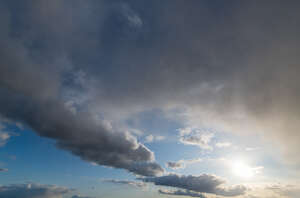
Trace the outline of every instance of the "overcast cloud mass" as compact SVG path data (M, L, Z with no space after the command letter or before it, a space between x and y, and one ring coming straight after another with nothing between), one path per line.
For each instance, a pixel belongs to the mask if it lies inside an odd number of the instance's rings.
M240 185L228 188L223 187L224 181L209 173L198 176L169 174L162 166L163 163L157 160L156 151L160 148L152 145L175 141L180 146L195 147L202 152L213 152L217 149L227 149L233 147L232 143L221 140L216 131L239 136L251 136L263 139L263 144L271 150L275 148L274 154L286 165L292 165L297 171L300 166L299 148L300 138L300 85L299 53L300 49L300 2L295 0L284 1L276 0L271 2L257 0L244 2L236 0L218 2L206 1L182 1L178 0L152 1L131 0L119 1L100 0L96 1L38 0L16 1L5 0L0 2L0 117L10 123L18 123L43 138L49 138L55 142L56 147L93 164L124 170L138 177L146 176L142 181L187 190L161 191L160 194L198 196L194 193L209 193L222 196L237 196L246 193L246 188ZM130 121L136 120L142 113L154 111L160 112L162 117L174 121L182 128L169 132L157 129L153 135L144 127L134 127ZM60 198L65 191L59 188L37 186L33 185L28 195L22 191L29 186L13 186L0 186L0 197L7 198L17 197L13 193L23 193L22 198ZM8 131L5 125L0 125L0 149L6 146L14 135ZM183 158L178 156L178 161L168 161L166 167L174 169L183 169L188 162L179 160ZM181 152L170 150L171 157ZM44 194L31 195L32 191L40 193L41 188ZM0 168L1 175L8 169ZM165 145L162 153L167 150ZM164 160L164 156L157 158Z

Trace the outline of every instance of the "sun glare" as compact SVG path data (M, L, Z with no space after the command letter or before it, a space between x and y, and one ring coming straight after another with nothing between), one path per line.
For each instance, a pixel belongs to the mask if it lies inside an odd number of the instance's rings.
M238 161L234 161L232 167L233 173L237 176L244 178L248 178L246 179L253 177L254 173L254 170L248 165L243 161L241 160L236 160Z

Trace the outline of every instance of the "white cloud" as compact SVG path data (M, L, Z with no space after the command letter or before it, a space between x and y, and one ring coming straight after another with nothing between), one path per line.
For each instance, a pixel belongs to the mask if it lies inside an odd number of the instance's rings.
M129 24L134 27L141 27L143 24L143 22L139 15L127 4L122 4L122 8L123 14L127 19Z
M221 148L230 147L232 144L229 142L218 142L214 145L216 145L216 147Z
M255 147L248 147L244 149L247 151L252 151L259 150L261 148Z
M0 122L0 147L5 145L10 138L12 136L4 129L6 128L4 124Z

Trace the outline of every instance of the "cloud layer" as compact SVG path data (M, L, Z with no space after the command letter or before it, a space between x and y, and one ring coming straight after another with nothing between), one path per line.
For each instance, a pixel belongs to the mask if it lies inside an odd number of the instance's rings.
M72 191L68 189L61 187L51 185L31 184L14 184L16 185L0 186L0 198L20 198L18 197L27 198L61 198L66 194Z
M199 158L195 159L185 160L180 160L176 162L167 162L166 165L167 167L175 170L178 169L182 169L186 167L187 165L200 162L203 160Z
M193 192L188 190L182 191L184 190L180 190L172 191L159 189L159 191L158 191L160 194L169 195L184 196L193 197L206 198L206 196L200 193Z
M143 179L143 181L147 182L151 182L155 184L156 185L174 187L181 188L187 190L189 190L201 193L207 193L224 196L234 196L243 195L246 191L246 187L239 185L240 186L224 187L225 181L213 175L204 174L199 176L195 176L189 175L189 176L170 174L172 175L168 175L159 177L147 178Z
M141 143L121 126L128 118L141 112L157 108L178 120L184 125L199 126L210 126L241 134L253 133L264 136L267 141L274 142L291 163L300 163L298 149L300 140L298 120L300 116L299 101L300 97L299 82L299 14L297 1L282 5L280 1L275 1L271 4L263 2L249 2L242 4L237 1L216 4L209 1L200 1L189 3L174 0L161 2L141 1L112 2L108 1L73 1L70 7L68 1L29 0L18 4L14 2L1 2L0 21L2 26L0 34L0 114L9 119L21 122L35 131L38 135L56 140L58 147L66 150L80 157L84 160L106 166L125 169L133 173L146 176L162 175L164 171L160 165L156 163L154 153ZM199 146L208 150L211 136L196 135L181 138L182 143ZM112 126L103 123L108 119ZM180 111L177 115L173 109ZM2 139L8 139L2 135Z
M105 182L116 184L123 185L127 185L140 188L143 188L147 186L147 184L143 182L132 181L124 180L108 179L102 181Z

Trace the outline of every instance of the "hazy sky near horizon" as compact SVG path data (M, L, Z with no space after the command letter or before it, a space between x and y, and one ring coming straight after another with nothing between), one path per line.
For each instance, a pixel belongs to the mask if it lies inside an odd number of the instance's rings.
M2 0L0 6L0 198L60 198L181 197L220 198L228 197L245 198L298 198L300 194L300 121L300 65L300 12L300 2L296 0L253 1L167 0L162 1L128 0L33 0L21 1Z

